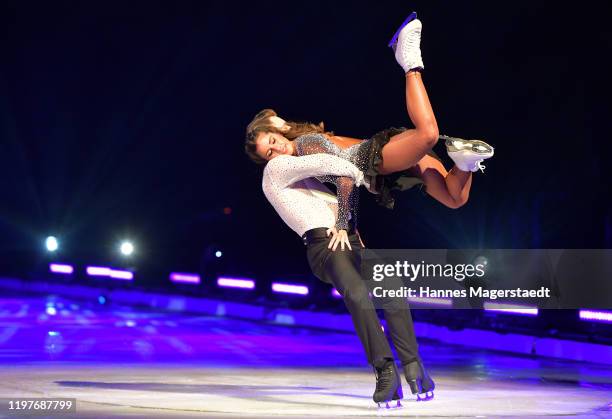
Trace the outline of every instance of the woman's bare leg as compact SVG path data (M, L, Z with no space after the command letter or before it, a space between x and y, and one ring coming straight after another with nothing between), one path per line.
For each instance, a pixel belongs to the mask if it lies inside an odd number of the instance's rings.
M406 103L409 117L415 127L394 136L390 140L382 149L383 165L379 168L381 174L387 174L408 169L416 165L437 142L439 133L437 123L421 75L420 71L409 71L406 75Z
M463 171L457 168L457 166L453 166L445 178L445 182L450 195L454 198L455 202L461 205L465 204L468 200L473 178L472 172Z
M433 157L427 155L417 163L412 170L418 176L424 181L427 193L446 206L450 208L457 208L463 205L467 202L472 183L472 173L459 170L455 165L448 173L442 163Z

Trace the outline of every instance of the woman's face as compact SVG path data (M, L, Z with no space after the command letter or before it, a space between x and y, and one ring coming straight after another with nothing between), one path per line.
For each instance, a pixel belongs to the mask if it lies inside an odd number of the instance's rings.
M272 132L261 132L256 139L256 150L258 155L268 161L277 156L282 155L294 155L294 147L293 142L289 140L280 134Z

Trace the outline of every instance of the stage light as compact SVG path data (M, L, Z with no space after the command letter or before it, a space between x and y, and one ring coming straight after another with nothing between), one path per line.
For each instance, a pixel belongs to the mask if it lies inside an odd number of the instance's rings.
M74 271L74 267L70 265L63 264L59 264L51 263L49 267L50 272L58 274L64 274L69 275L73 273Z
M89 276L100 277L106 277L114 279L127 280L133 280L134 276L133 272L129 271L113 269L109 267L91 266L86 267L86 271Z
M612 323L612 311L606 311L584 310L579 310L579 318L584 321L590 321L601 322Z
M485 256L479 255L474 260L474 265L483 265L486 269L487 265L488 267L489 261Z
M114 279L129 280L133 280L134 276L133 272L121 270L111 269L109 275L109 277Z
M180 283L185 283L198 284L202 281L201 280L200 276L196 274L182 273L172 272L169 277L170 281Z
M217 285L220 287L241 288L244 289L255 289L255 281L250 279L239 278L219 277L217 280Z
M221 258L223 254L220 250L218 250L215 252L215 256L218 258Z
M110 273L111 269L107 267L92 266L88 266L86 269L87 274L90 276L102 276L106 277L110 276Z
M498 312L504 314L513 314L533 316L537 316L539 311L537 307L524 306L512 304L502 303L489 302L485 302L484 307L485 311L489 311Z
M334 287L331 292L332 297L337 298L342 298L342 296Z
M106 297L102 295L100 295L99 297L98 295L98 300L99 304L104 305L107 301Z
M280 283L272 283L272 291L278 293L284 293L304 295L308 295L309 291L308 286L290 284Z
M123 241L120 245L120 252L125 256L129 256L133 254L134 250L134 246L131 242L127 241Z
M59 247L59 243L56 237L52 236L50 236L46 238L45 242L45 246L48 252L53 252L57 251Z
M453 299L442 298L422 297L407 297L407 299L410 303L418 305L429 306L445 307L452 308L453 304Z

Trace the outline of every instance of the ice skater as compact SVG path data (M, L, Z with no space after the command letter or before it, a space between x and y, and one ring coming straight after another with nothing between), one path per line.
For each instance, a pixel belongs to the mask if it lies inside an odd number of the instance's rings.
M300 156L283 155L269 162L264 169L262 185L266 197L286 224L302 238L305 245L308 262L313 274L323 281L334 286L341 295L350 314L357 333L366 353L368 363L372 365L376 373L376 387L372 399L381 406L389 408L388 402L396 400L398 407L403 396L400 378L389 344L383 331L374 306L369 297L369 291L360 274L360 250L363 244L351 219L346 227L349 250L345 251L330 249L329 235L337 224L338 204L336 197L320 182L313 178L320 176L335 176L341 179L348 179L358 187L364 182L363 173L349 161L330 154ZM410 311L406 300L395 299L383 303L383 312L406 379L411 390L420 399L433 398L434 383L425 370L419 354Z
M481 140L469 140L439 135L437 122L427 95L421 73L424 68L420 47L422 25L413 12L399 28L388 45L393 48L396 59L404 71L406 82L405 92L408 115L415 129L391 128L383 130L366 140L337 136L325 131L323 124L300 123L285 121L269 108L259 112L247 127L246 152L253 161L263 164L281 155L299 156L329 154L343 158L355 164L365 175L364 185L377 196L379 203L392 209L394 201L390 191L407 189L419 184L423 186L428 194L449 208L459 208L467 202L472 184L472 173L479 170L484 171L483 161L493 156L494 148ZM319 179L336 183L339 205L338 219L332 234L331 244L350 247L347 228L351 212L357 209L357 195L354 184L349 178L329 177ZM445 139L447 152L456 165L448 172L432 149L439 139Z

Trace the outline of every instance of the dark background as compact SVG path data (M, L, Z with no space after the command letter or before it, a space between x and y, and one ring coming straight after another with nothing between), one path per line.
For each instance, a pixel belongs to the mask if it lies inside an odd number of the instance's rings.
M3 1L0 10L0 274L24 271L43 259L43 240L49 233L61 238L60 261L98 263L112 260L117 240L130 237L138 248L132 264L152 272L206 270L211 250L220 249L225 253L219 269L226 273L266 277L309 275L302 244L296 234L283 224L261 192L261 171L242 153L246 125L259 109L273 107L284 119L322 121L337 134L365 138L388 126L411 126L405 110L403 74L386 43L410 10L417 10L423 23L424 78L442 134L485 139L497 149L484 174L476 174L469 203L453 211L415 190L399 195L395 211L378 208L362 190L360 228L368 247L612 248L609 169L610 147L610 56L612 44L608 10L601 4L584 2L570 10L549 2L358 2L354 1L310 2L99 1L49 2ZM440 143L435 149L450 163Z

